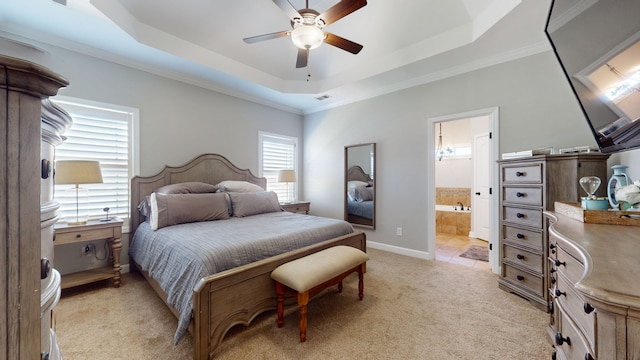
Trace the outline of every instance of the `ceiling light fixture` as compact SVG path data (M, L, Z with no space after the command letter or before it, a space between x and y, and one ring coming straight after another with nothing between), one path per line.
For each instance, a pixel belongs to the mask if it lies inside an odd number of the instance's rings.
M627 76L622 73L617 69L608 63L605 64L612 73L620 80L618 84L614 85L608 92L608 96L611 101L615 100L621 97L626 96L633 92L640 92L640 71L637 71L629 76Z
M291 31L291 39L295 46L301 49L307 49L309 50L318 48L323 42L325 38L325 34L321 29L314 25L309 25L303 24L298 26Z
M438 159L438 161L442 161L443 157L451 155L453 153L453 149L451 149L448 145L446 149L443 148L442 137L442 123L439 123L439 135L438 142L436 150L436 155Z

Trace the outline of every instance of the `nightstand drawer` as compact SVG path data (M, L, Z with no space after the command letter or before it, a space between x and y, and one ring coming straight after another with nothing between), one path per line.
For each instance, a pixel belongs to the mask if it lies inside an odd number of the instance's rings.
M62 232L59 230L56 231L55 241L54 244L59 245L70 243L87 241L107 239L113 237L114 233L112 228L106 228L104 229L99 229L72 231L67 232L67 231ZM68 228L65 230L73 230Z

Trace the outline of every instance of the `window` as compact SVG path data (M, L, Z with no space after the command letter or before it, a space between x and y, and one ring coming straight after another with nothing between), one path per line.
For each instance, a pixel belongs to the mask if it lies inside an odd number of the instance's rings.
M95 219L106 216L104 209L109 207L109 216L117 216L125 220L129 218L129 193L130 179L134 173L135 146L134 135L137 131L138 110L115 105L105 104L64 97L56 97L53 101L70 114L73 120L71 127L63 134L67 138L55 151L55 160L98 160L100 164L103 180L103 184L86 184L81 186L89 190L89 202L80 208L79 212L81 216L86 216L90 219ZM63 220L75 216L76 208L76 202L66 191L71 185L56 185L54 191L54 199L60 203L59 213Z
M297 182L287 183L278 182L278 170L294 170L298 175L297 162L297 138L263 132L259 132L259 137L259 170L261 173L259 175L267 179L267 190L276 192L280 202L291 202L296 200L297 188Z

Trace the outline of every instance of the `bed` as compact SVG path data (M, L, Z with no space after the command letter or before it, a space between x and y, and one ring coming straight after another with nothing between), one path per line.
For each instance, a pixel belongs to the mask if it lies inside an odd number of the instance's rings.
M374 213L375 209L374 205L375 195L373 184L373 180L360 166L356 165L349 168L347 172L347 192L346 196L347 200L347 221L354 224L369 226L373 226Z
M265 258L198 278L194 286L184 279L177 279L176 284L185 282L187 287L186 296L190 297L191 313L188 329L194 340L194 359L209 359L213 357L216 348L230 328L239 324L248 325L259 313L276 309L277 302L274 283L270 277L271 271L282 264L332 246L347 245L366 251L366 241L365 234L361 232L352 232L275 254L270 254ZM257 185L264 189L266 185L266 179L254 176L249 170L238 168L222 155L214 154L204 154L179 167L166 167L156 175L145 177L134 177L131 181L131 235L130 249L142 246L142 234L150 225L138 211L138 205L157 189L166 185L193 182L200 182L214 185L226 180L242 181ZM184 309L178 310L175 305L173 290L165 291L161 284L165 279L154 279L154 271L149 272L132 257L131 262L137 271L141 272L179 321L184 315ZM167 232L177 232L175 236L183 237L187 223L161 228ZM261 217L261 215L242 218L208 222L223 224L228 227L247 219ZM267 215L275 218L296 216L313 218L309 215L275 212ZM202 232L206 223L196 223Z

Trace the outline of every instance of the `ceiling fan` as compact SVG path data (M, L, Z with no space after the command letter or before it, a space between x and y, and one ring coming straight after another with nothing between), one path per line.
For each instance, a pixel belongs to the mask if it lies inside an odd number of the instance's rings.
M243 41L249 44L283 37L287 36L291 36L292 41L298 49L296 68L303 68L307 66L309 54L309 50L317 48L324 42L330 45L340 48L353 54L358 54L364 46L328 32L323 31L323 28L333 23L363 7L367 4L366 0L342 0L323 13L317 11L309 8L309 0L306 1L306 8L298 10L295 9L288 0L272 0L276 5L287 14L291 22L292 30L288 30L244 38Z

